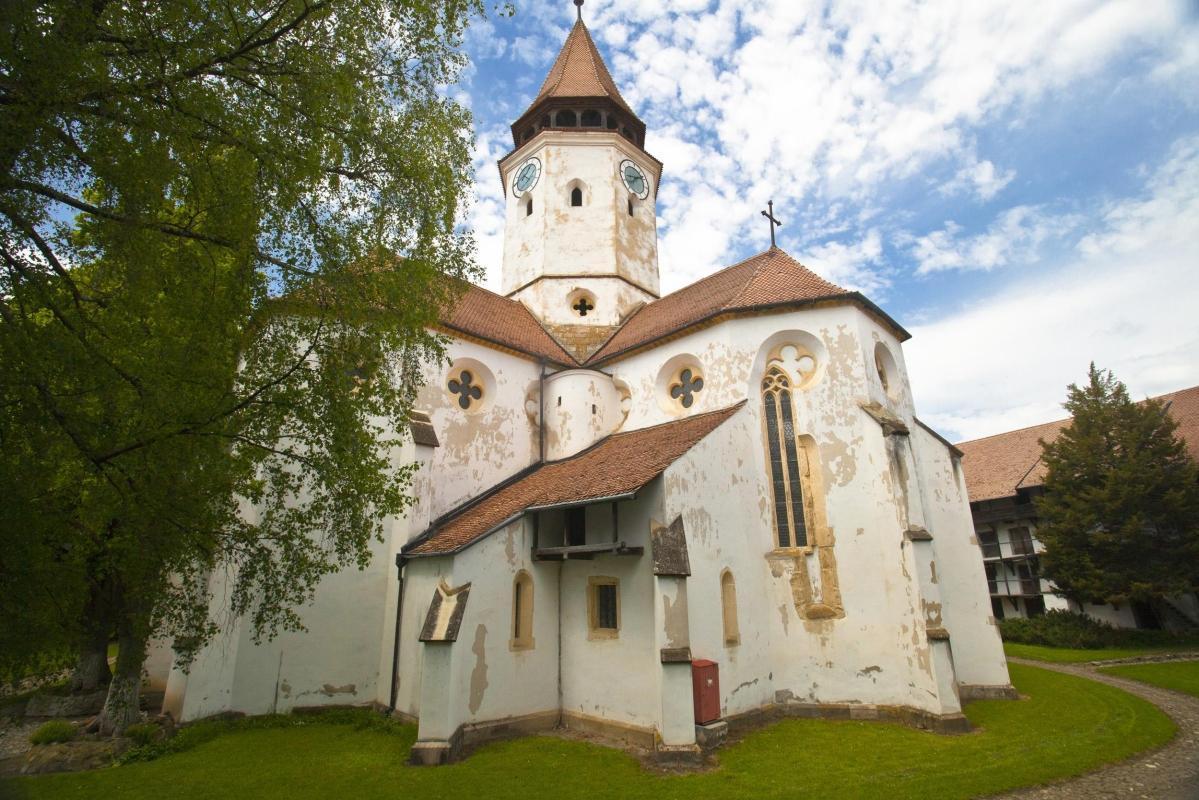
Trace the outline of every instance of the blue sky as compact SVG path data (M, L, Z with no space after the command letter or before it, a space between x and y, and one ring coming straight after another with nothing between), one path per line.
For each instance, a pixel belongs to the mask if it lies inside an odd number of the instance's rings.
M1089 360L1113 369L1139 397L1199 384L1199 70L1199 11L1194 3L1153 0L1120 1L804 2L797 0L588 0L582 13L624 95L648 126L646 149L666 164L657 207L663 291L671 291L768 246L768 232L759 212L772 197L783 226L778 244L824 277L868 294L914 334L904 350L920 415L955 441L1060 418L1066 383L1083 378ZM502 235L502 192L493 163L512 146L508 126L531 101L576 17L571 2L518 2L514 17L491 16L471 29L467 45L471 62L460 91L476 117L476 199L470 215L491 289L498 284Z

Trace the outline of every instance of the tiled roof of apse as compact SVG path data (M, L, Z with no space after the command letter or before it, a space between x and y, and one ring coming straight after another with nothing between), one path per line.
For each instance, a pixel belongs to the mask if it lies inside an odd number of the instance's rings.
M793 304L800 304L829 299L850 300L864 305L895 328L902 339L908 338L905 331L859 293L849 291L818 276L778 247L772 248L715 273L643 307L634 314L611 339L588 359L587 364L598 364L714 317L738 311L746 312Z
M529 310L521 303L499 295L477 286L467 284L465 290L448 313L442 316L441 325L449 330L488 341L563 366L576 366L577 362L541 325Z
M575 456L541 465L446 514L403 550L407 556L430 556L456 552L479 540L532 507L562 504L576 504L635 492L647 484L742 407L743 401L734 406L647 428L611 435Z
M971 503L1016 495L1017 490L1041 485L1045 476L1045 467L1041 459L1040 440L1052 442L1071 421L1064 419L957 444L963 455L962 462ZM1199 386L1157 397L1169 406L1169 412L1178 424L1177 434L1186 442L1191 456L1199 460Z

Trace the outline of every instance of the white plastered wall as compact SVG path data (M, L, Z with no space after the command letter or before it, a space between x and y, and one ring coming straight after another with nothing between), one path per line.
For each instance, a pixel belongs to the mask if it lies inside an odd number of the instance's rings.
M939 688L932 645L925 639L920 582L909 569L903 536L913 504L893 482L885 438L879 425L861 409L861 403L880 399L912 426L912 411L898 342L859 309L839 306L736 319L706 328L605 367L634 389L627 430L721 408L749 396L748 406L666 471L666 517L682 513L688 530L693 572L688 588L693 656L720 662L724 709L731 714L790 697L811 702L863 702L906 705L942 714L957 711L957 701L943 680ZM765 462L758 387L768 352L794 333L816 338L817 375L807 388L795 391L796 431L816 439L846 618L806 621L797 614L786 569L765 557L773 547L773 515ZM703 367L705 385L690 410L665 408L660 398L662 366L679 355L693 356ZM737 585L741 644L725 648L721 627L719 577L723 568L732 570ZM873 373L875 334L888 344L900 367L888 397ZM938 475L918 474L926 490L940 491Z
M656 218L654 206L659 165L618 134L605 131L574 131L570 132L543 132L504 160L501 166L506 188L506 223L502 292L508 294L545 275L619 275L655 296L658 292ZM628 215L629 192L618 175L618 167L626 158L635 162L649 181L649 197L635 201L634 215ZM530 156L541 161L541 175L535 187L518 198L511 189L514 174ZM617 306L616 302L597 304L597 316L603 320ZM576 186L582 187L584 204L578 207L571 206L571 190ZM525 210L529 197L534 202L532 215ZM615 318L603 324L615 324Z
M917 425L910 437L917 459L928 478L929 491L926 512L935 558L935 572L941 591L945 626L950 632L958 683L979 686L1006 686L1010 683L998 628L994 622L980 548L974 542L973 526L961 469L944 444Z
M418 395L414 408L429 414L440 444L433 452L430 468L432 478L425 486L428 517L434 519L532 464L539 456L538 427L525 409L526 395L538 382L540 367L535 361L455 337L447 346L447 361L425 364L423 368L424 385ZM483 381L484 396L465 411L459 406L459 396L450 393L448 381L459 376L463 368L470 370L475 381Z

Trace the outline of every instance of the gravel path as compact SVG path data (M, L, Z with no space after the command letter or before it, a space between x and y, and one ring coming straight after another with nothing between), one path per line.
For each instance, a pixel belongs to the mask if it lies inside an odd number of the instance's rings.
M1199 698L1133 681L1099 673L1094 666L1083 664L1057 664L1013 658L1010 661L1078 676L1115 686L1149 701L1169 715L1179 728L1177 736L1164 747L1061 783L1021 790L996 796L993 800L1104 800L1108 798L1145 798L1153 800L1197 800L1199 796Z

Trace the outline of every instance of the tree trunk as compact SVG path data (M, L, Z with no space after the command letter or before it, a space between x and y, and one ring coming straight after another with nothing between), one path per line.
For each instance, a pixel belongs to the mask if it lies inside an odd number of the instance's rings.
M127 727L140 721L139 696L142 669L146 651L146 638L140 626L128 620L122 620L118 625L118 653L115 673L110 684L104 707L92 726L103 735L121 736Z
M111 627L107 606L103 601L102 589L93 583L80 622L82 633L79 639L79 650L77 660L70 679L70 690L75 693L90 693L110 684L112 675L108 665L107 648Z

